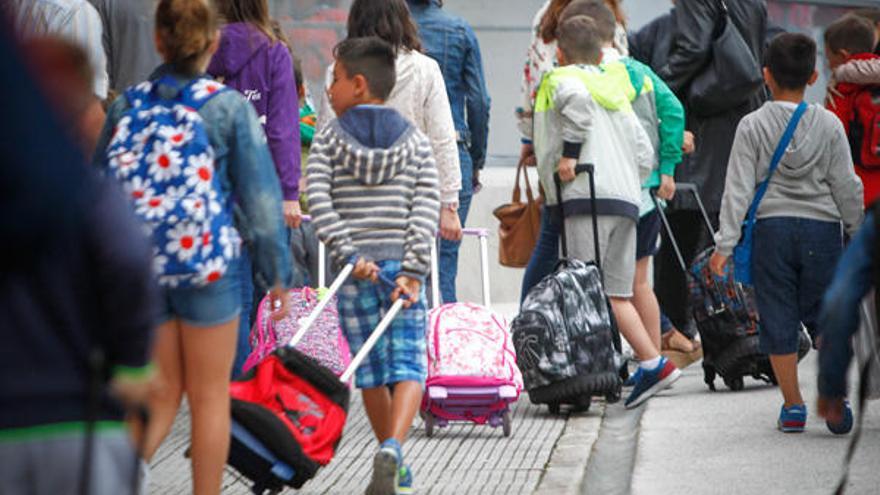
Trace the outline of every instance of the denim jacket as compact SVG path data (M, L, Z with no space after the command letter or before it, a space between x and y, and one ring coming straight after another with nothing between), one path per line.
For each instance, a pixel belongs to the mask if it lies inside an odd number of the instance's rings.
M477 39L471 27L462 19L443 11L436 0L430 0L429 6L411 1L409 5L413 16L418 25L426 54L437 61L443 74L450 103L455 127L458 133L459 147L467 150L474 169L482 169L485 162L487 145L490 101L483 71L481 54ZM463 190L470 185L462 183ZM462 170L467 166L462 160ZM466 153L461 153L463 159Z
M224 204L232 204L236 227L247 245L253 262L255 278L265 289L277 284L288 287L292 278L290 253L288 249L282 213L282 196L281 189L264 133L253 106L237 91L227 91L214 97L198 111L205 124L205 129L215 154L215 171L220 180ZM129 106L124 94L118 97L108 109L107 118L96 148L93 164L103 170L107 170L108 158L105 152L117 123ZM162 65L148 78L153 81L171 73L182 85L192 78L175 73L169 65Z

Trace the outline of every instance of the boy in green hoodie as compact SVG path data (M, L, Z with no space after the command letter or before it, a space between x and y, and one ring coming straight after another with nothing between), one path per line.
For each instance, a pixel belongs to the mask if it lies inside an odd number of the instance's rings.
M631 86L628 73L622 63L600 68L602 45L595 22L587 16L574 16L563 21L559 27L557 56L561 66L546 74L539 88L535 104L534 143L539 175L545 192L545 206L563 213L568 247L573 258L589 261L594 257L593 227L590 216L596 214L606 290L621 332L640 357L641 378L626 401L627 408L635 407L676 380L681 372L659 353L632 302L636 252L636 229L641 203L641 186L653 170L656 159L650 139L633 111L626 89ZM574 169L577 163L595 164L595 210L592 203L588 176L575 176ZM557 197L554 179L556 173L564 183L561 197Z

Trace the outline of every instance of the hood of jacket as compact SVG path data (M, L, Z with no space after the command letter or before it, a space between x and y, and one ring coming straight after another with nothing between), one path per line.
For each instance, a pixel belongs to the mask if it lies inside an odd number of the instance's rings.
M414 126L391 107L371 105L360 105L350 109L336 121L336 131L347 135L341 150L342 158L345 167L357 180L366 185L377 185L382 184L399 174L410 161L409 158L416 153L416 139Z
M791 179L799 179L811 173L815 165L824 162L823 154L827 149L825 131L828 127L822 123L822 109L814 105L810 105L800 121L792 140L781 160L776 173ZM774 151L797 106L793 103L783 102L768 102L760 110L762 117L751 120L755 128L761 137L761 142L772 142Z
M266 52L270 45L270 39L258 29L248 23L240 22L223 26L219 48L212 58L208 72L217 75L232 78L241 72L244 67L253 59L260 55L260 52Z
M571 65L558 68L546 74L537 94L534 111L538 113L553 108L553 97L560 82L564 80L577 80L587 88L593 100L604 108L612 111L631 110L631 102L635 97L635 90L632 85L626 68L622 63L614 62L600 67L593 65Z

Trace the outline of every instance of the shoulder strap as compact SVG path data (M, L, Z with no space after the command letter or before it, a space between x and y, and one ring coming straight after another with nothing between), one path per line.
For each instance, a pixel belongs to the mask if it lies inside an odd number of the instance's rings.
M766 179L758 186L755 196L749 209L747 220L749 224L753 223L756 217L759 206L769 186L769 183L773 175L793 138L794 134L801 119L808 108L808 106L805 102L801 102L793 114L774 152Z

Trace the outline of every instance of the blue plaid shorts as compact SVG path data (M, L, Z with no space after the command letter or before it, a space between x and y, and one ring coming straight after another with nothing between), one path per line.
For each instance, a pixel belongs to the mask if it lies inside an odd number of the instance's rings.
M400 312L358 369L355 376L355 385L359 388L374 388L404 381L424 382L426 378L426 336L427 314L423 289L418 302ZM341 288L337 296L340 322L353 355L357 353L378 325L382 317L391 306L391 290L382 284L350 278ZM401 269L401 261L390 260L377 263L384 275L393 280Z

